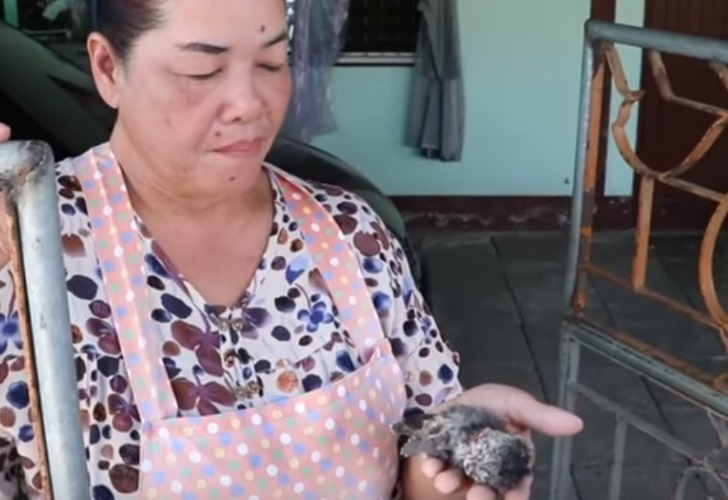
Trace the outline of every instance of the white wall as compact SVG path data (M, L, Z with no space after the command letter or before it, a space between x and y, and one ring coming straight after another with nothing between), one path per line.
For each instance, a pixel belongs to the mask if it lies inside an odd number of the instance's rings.
M587 0L459 0L459 5L467 106L465 151L462 163L447 163L421 158L402 144L409 91L410 68L340 67L335 72L332 92L340 128L337 133L319 138L316 143L356 165L391 195L570 195L574 158L584 22L589 16L590 6ZM632 179L630 171L612 157L608 167L607 186L609 194L631 193ZM644 0L620 2L618 20L641 25ZM634 56L625 58L626 70L639 82L640 62Z

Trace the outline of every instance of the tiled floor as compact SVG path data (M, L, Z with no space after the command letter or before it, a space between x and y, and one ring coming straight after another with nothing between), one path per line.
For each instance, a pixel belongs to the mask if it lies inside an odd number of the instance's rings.
M426 265L432 307L442 329L463 355L463 379L467 385L485 382L500 382L519 386L548 401L555 400L558 368L559 318L563 302L566 235L558 233L515 234L511 235L437 234L418 235L417 244ZM639 298L601 280L591 280L589 310L592 316L636 335L713 373L726 368L726 355L717 334L661 306ZM583 353L580 380L658 426L706 452L718 444L704 412L618 366L590 353ZM586 421L586 429L574 443L573 498L581 500L606 499L613 453L614 417L581 399L577 410ZM686 467L686 460L651 438L629 429L621 500L669 499L678 475ZM697 257L700 240L694 237L664 237L654 238L648 285L698 307L703 307L697 282ZM627 233L599 234L593 251L595 261L626 276L632 261L633 236ZM547 499L552 440L539 436L537 442L540 458L534 500ZM728 253L719 247L716 256L716 282L728 285L728 265L721 265ZM705 491L714 485L695 481L685 498L691 500L707 498Z

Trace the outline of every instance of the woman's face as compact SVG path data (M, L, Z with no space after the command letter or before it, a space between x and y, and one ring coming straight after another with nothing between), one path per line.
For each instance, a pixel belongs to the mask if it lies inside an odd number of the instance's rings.
M161 27L144 33L138 40L125 64L121 65L110 56L105 64L102 54L95 57L93 47L89 44L94 73L102 95L109 104L118 109L118 128L122 147L132 147L134 155L156 170L161 179L173 182L182 194L199 195L206 191L218 193L243 184L252 185L258 177L260 166L284 120L291 93L291 80L287 57L287 22L284 2L280 0L163 0L164 19Z

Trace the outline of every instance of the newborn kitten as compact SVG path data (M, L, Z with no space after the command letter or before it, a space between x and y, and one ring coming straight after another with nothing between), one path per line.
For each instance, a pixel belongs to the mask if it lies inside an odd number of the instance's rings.
M494 417L482 408L463 405L455 405L435 414L422 414L406 417L392 426L392 430L397 434L407 439L401 450L401 456L408 457L423 454L442 460L451 467L460 469L477 484L488 486L501 494L514 488L530 473L531 452L523 439L507 432L504 422Z

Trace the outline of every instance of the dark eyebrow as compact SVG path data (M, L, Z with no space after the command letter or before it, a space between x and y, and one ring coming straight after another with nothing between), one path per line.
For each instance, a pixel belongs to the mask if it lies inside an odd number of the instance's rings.
M187 42L189 43L179 44L176 46L182 51L200 52L206 54L217 55L225 53L229 51L229 47L220 46L204 42ZM288 31L284 30L274 37L262 44L262 48L269 48L283 42L288 40Z
M178 44L177 46L180 50L185 51L199 52L214 55L218 55L229 51L228 47L219 46L207 43L201 42L190 42L183 44Z
M261 46L264 48L269 48L278 44L284 41L288 41L288 31L284 30L274 37L267 41Z

